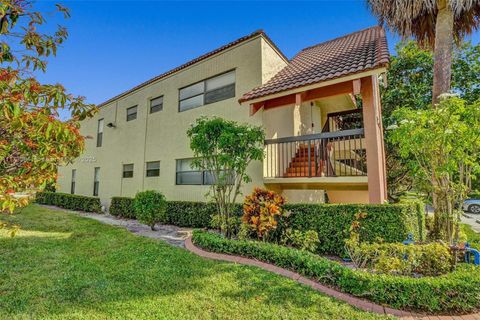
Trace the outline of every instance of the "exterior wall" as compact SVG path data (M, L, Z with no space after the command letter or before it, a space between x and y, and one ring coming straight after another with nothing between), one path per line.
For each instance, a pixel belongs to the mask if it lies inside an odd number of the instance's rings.
M103 107L95 117L82 122L81 133L94 138L86 140L86 152L72 164L59 168L58 188L60 192L70 192L71 170L76 168L76 194L92 196L93 190L93 176L95 167L100 167L100 178L99 195L103 205L109 206L111 196L134 196L136 192L148 189L155 189L164 193L169 200L203 201L210 186L184 185L176 185L176 159L192 157L186 132L190 125L201 116L217 116L243 123L262 125L262 112L250 117L248 107L239 105L238 100L244 93L260 85L286 64L285 62L262 37L256 37L231 48L142 88ZM178 89L233 69L236 70L236 97L182 112L178 112ZM249 193L256 186L263 186L263 168L261 162L255 162L249 167L248 172L253 181L244 187L243 194ZM145 177L145 163L149 161L160 161L160 177ZM149 99L164 95L163 110L152 114L149 113ZM96 148L96 137L98 120L104 118L103 147ZM130 178L122 178L122 166L129 163L134 163L134 176ZM137 119L126 122L126 109L137 105ZM117 128L109 128L105 125L111 122L115 123Z
M329 202L334 203L345 203L360 204L364 204L369 203L369 192L366 190L328 190L327 193L329 200Z
M277 73L287 65L287 62L282 58L277 50L271 46L271 44L266 41L262 38L261 42L262 54L262 83L265 83L273 77Z
M325 203L325 190L305 190L287 189L283 189L282 194L288 203Z
M271 44L259 35L159 80L145 86L102 107L96 116L82 122L81 133L92 138L86 140L86 151L72 164L59 168L58 188L60 192L70 193L71 175L72 169L76 169L76 194L91 196L93 192L94 169L99 166L99 196L103 205L108 207L112 196L126 196L131 197L141 190L154 189L163 192L169 200L205 201L209 186L187 185L176 185L176 160L193 157L185 131L201 116L216 116L242 123L247 123L264 127L267 139L270 139L321 132L327 113L350 109L355 106L349 95L339 95L312 102L308 101L266 110L261 110L251 117L248 106L241 106L237 101L244 93L264 83L285 66L286 62ZM192 84L234 69L236 73L235 97L182 112L178 111L179 89ZM308 202L325 202L325 190L297 189L286 189L270 184L270 188L283 194L291 203ZM328 190L330 202L362 203L368 202L368 191ZM253 181L242 189L243 194L249 194L255 186L263 187L263 164L258 161L250 165L248 172ZM160 177L145 177L146 162L160 161ZM163 110L152 114L149 113L150 99L163 95ZM98 119L104 119L103 146L96 148ZM122 169L124 164L134 164L134 174L132 178L122 178ZM137 119L126 122L126 109L137 105ZM107 128L107 123L114 123L116 128Z

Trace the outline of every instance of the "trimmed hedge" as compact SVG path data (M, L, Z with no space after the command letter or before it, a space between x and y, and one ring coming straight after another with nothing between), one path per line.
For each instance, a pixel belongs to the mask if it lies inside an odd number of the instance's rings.
M136 217L135 211L133 205L133 198L123 197L112 197L109 212L112 215L125 218L135 219Z
M366 218L361 221L360 239L364 242L374 242L380 239L386 242L400 242L406 239L409 233L413 234L416 240L425 240L425 215L422 203L415 202L408 203L375 205L368 204L288 204L284 207L292 213L288 218L288 224L291 228L303 231L313 230L318 233L320 241L318 248L318 253L326 253L340 255L344 254L344 240L350 237L350 227L356 213L363 212L367 214Z
M350 233L349 229L356 213L360 211L367 213L367 217L362 220L361 241L376 241L380 238L387 242L397 242L405 240L409 233L413 234L416 240L423 240L425 236L425 216L423 204L419 202L407 202L409 203L376 205L364 204L286 204L284 208L291 212L287 219L289 227L302 231L314 230L318 233L320 241L317 252L340 255L344 254L344 240L349 238ZM215 203L176 201L167 201L166 220L160 223L174 225L182 227L201 228L209 228L211 223L211 216L217 213ZM123 203L121 208L116 204L114 209L115 215L128 217L131 204L127 202L133 202L133 198L121 198ZM242 204L237 204L235 212L238 216L242 215Z
M216 207L214 203L179 201L167 201L166 217L159 223L173 225L181 227L202 228L210 228L211 216L216 213ZM134 198L122 197L113 197L109 211L111 215L130 218L136 218L133 206ZM241 205L237 205L235 212L240 216L242 213L242 209Z
M40 204L50 205L54 205L65 209L81 211L101 213L101 206L100 199L96 197L83 196L79 195L62 193L50 192L36 192L36 202Z
M179 201L168 201L167 208L167 224L170 224L182 227L201 228L209 228L211 223L211 216L217 214L216 204L214 203L195 202ZM238 204L235 209L235 215L242 216L242 206Z
M229 240L219 235L194 229L192 241L198 246L210 251L243 256L274 264L280 267L292 270L327 285L333 286L347 293L399 309L440 313L465 312L472 312L480 309L480 268L472 265L460 265L455 271L443 276L416 278L376 274L358 270L353 270L338 263L308 252L264 242L239 240Z

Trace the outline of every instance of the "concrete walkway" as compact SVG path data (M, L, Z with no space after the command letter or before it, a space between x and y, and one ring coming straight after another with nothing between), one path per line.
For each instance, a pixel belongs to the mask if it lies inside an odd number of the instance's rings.
M68 210L54 206L42 205L41 206L54 210L60 210L96 220L105 224L122 227L133 233L141 236L163 240L174 246L181 247L185 247L185 240L191 235L191 229L178 227L169 225L161 225L157 224L155 227L155 231L152 231L150 227L140 223L137 220L121 218L116 217L109 214L101 214Z
M480 233L480 214L464 213L461 219L462 222L471 226L474 231Z

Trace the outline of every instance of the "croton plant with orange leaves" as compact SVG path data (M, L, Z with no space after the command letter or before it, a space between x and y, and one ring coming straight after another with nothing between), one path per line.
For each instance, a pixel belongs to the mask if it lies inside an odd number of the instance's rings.
M62 85L42 84L34 78L35 72L46 72L47 57L55 56L58 47L67 37L67 31L61 26L52 35L39 33L37 28L46 22L41 13L33 10L32 1L12 0L2 0L0 6L0 34L2 41L0 50L0 212L13 212L16 208L26 205L36 191L41 190L49 183L55 183L56 179L57 166L68 162L79 156L84 147L84 138L79 131L79 121L92 115L96 110L94 106L85 103L83 97L76 97L68 93ZM60 121L59 116L59 109L68 109L73 117L67 121ZM55 10L69 17L67 9L57 5Z
M278 224L278 218L284 214L283 206L285 203L285 198L275 192L268 190L259 188L255 188L252 194L244 198L242 223L249 225L252 230L256 232L258 238L264 240L268 237L268 233L276 228Z

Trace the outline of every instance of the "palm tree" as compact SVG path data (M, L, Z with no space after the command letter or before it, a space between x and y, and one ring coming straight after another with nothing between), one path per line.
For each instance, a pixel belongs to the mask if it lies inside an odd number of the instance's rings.
M459 42L468 34L479 28L480 24L480 0L367 0L369 6L374 15L378 18L381 24L386 24L388 28L405 38L414 37L422 46L434 49L434 74L432 94L434 105L438 100L438 95L450 91L453 42Z

